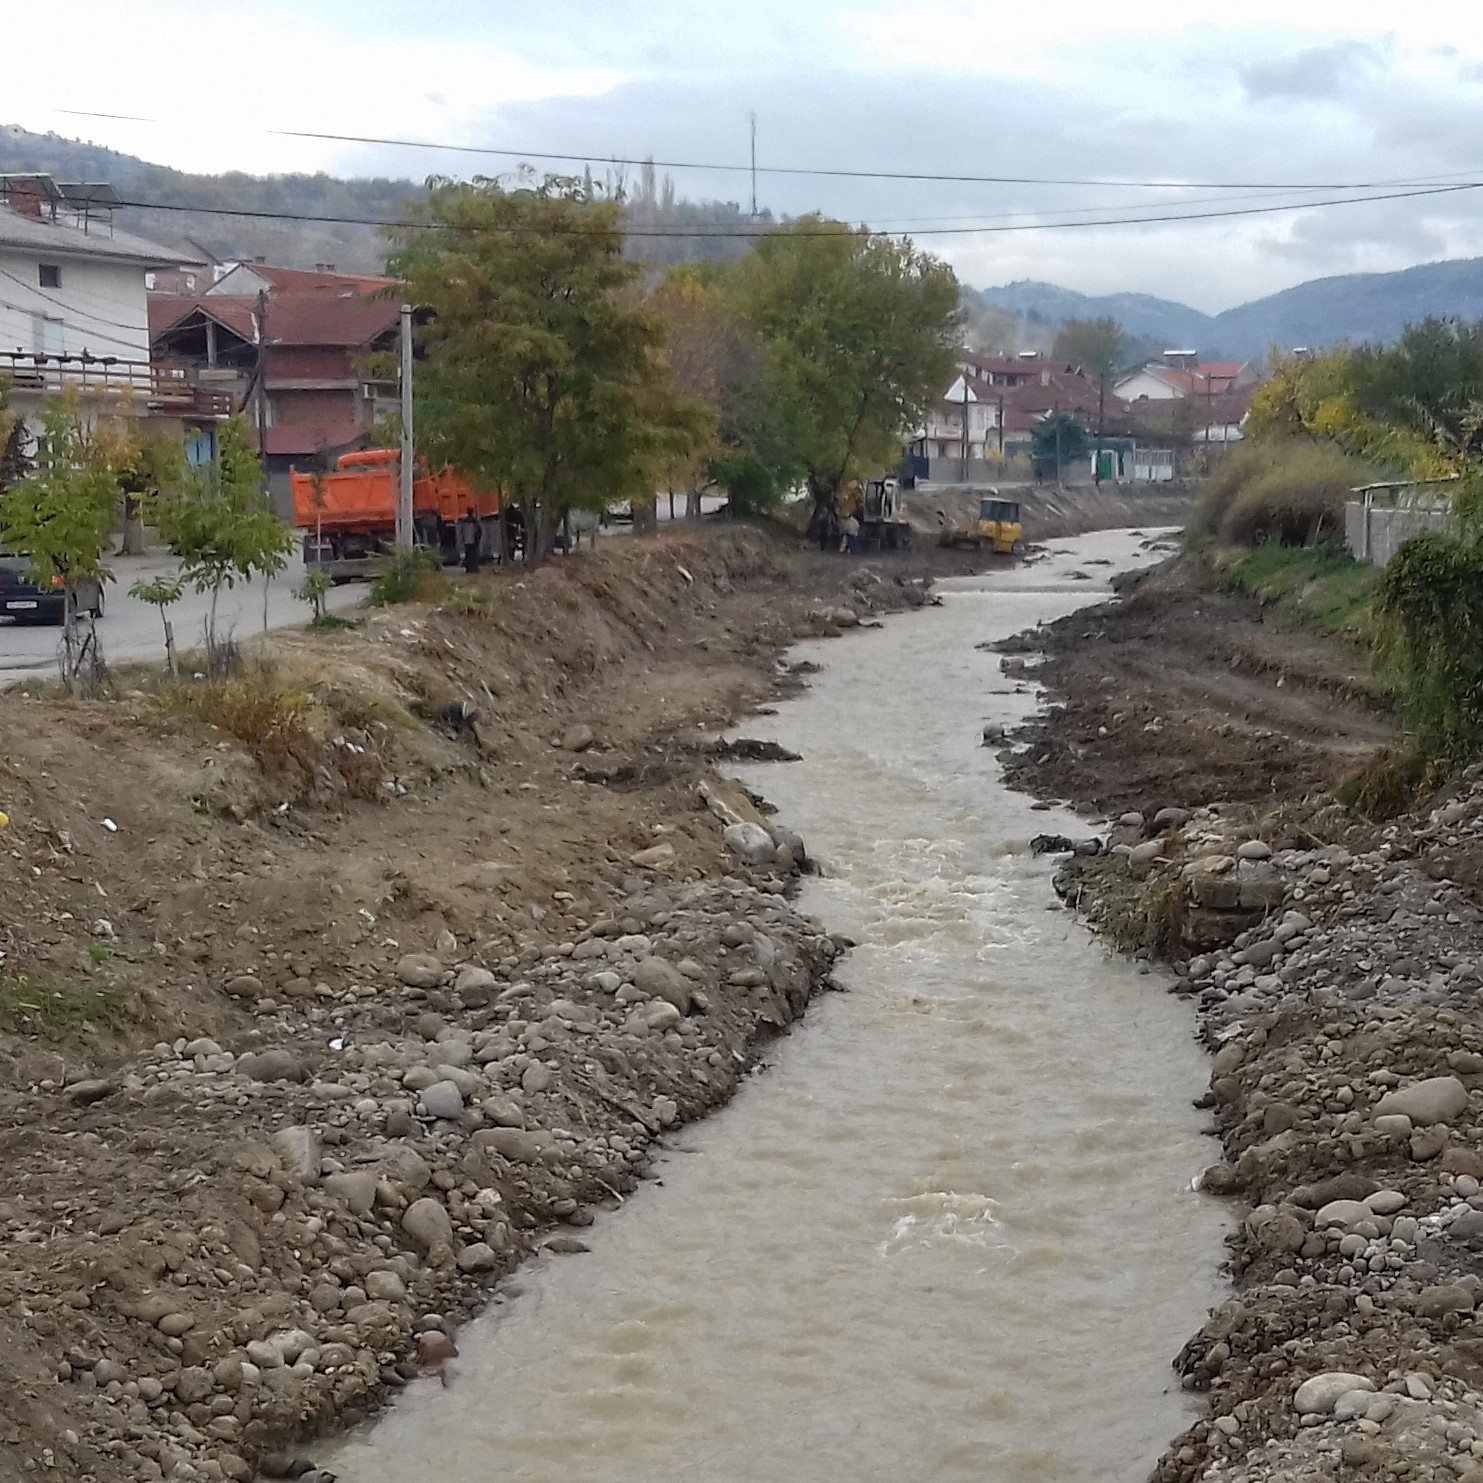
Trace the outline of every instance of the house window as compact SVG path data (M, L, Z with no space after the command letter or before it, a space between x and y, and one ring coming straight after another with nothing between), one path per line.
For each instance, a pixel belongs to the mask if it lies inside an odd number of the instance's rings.
M61 271L59 265L45 264L39 264L39 287L56 289L61 287Z
M62 318L33 313L32 317L33 353L45 356L59 356L65 352L65 340L64 323Z

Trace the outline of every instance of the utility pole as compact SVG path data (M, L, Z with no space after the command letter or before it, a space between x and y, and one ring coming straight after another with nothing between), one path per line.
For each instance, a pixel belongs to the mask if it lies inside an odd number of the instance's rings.
M751 192L751 218L754 222L757 217L756 158L756 114L754 110L749 113L750 131Z
M256 423L263 495L271 497L267 459L266 436L268 410L266 384L266 358L268 299L267 290L258 291L256 307L257 347L256 380Z
M399 496L396 523L396 543L409 548L413 543L413 491L414 469L412 319L412 306L403 303L400 312L400 404L401 424Z
M1005 404L1002 392L998 398L997 409L998 414L997 421L997 433L998 451L1001 463L1004 456L1004 424Z
M1107 377L1105 373L1099 374L1099 395L1097 421L1096 447L1094 457L1094 485L1099 487L1101 480L1101 456L1104 431L1105 399Z
M969 463L971 455L971 448L968 377L966 372L963 372L963 407L962 416L963 438L963 480L966 485L969 480Z

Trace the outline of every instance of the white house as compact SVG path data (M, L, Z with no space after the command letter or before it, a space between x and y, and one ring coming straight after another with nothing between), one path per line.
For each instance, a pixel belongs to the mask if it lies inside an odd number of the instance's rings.
M22 408L71 384L86 394L118 398L120 408L141 415L157 408L150 403L161 392L151 368L146 274L182 263L181 255L113 228L113 209L119 199L111 186L56 183L47 175L0 175L0 374L11 383L13 397ZM166 400L179 398L178 388L166 388Z
M972 376L960 374L937 401L928 410L924 424L913 436L913 444L929 458L981 459L997 449L1001 394Z
M1143 400L1156 401L1174 401L1192 395L1194 378L1191 372L1155 365L1147 365L1116 379L1112 387L1115 396L1126 404Z

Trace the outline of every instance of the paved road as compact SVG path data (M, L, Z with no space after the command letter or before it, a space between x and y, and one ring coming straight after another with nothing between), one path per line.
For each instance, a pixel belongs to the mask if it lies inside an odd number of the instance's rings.
M173 573L176 562L165 554L152 554L141 558L117 556L109 561L115 579L105 589L105 615L99 626L106 660L163 659L163 634L158 610L127 595L135 582ZM21 626L0 619L0 686L33 675L55 673L60 632L56 626ZM261 631L263 620L263 593L261 584L224 592L218 607L218 625L223 631L234 629L240 639ZM269 587L268 626L276 628L305 624L310 616L308 607L292 594L303 578L303 566L297 556ZM210 598L189 591L169 612L180 649L200 645ZM365 598L365 583L351 583L332 589L328 606L337 611L353 606Z
M129 597L129 590L137 581L173 574L176 562L166 554L156 552L144 557L112 557L108 563L115 579L105 588L105 616L100 624L105 658L111 662L142 659L163 659L163 636L158 609ZM22 626L0 618L0 686L32 676L55 674L61 630L54 626ZM267 626L279 628L306 624L310 609L292 594L303 578L303 566L296 553L287 569L271 582ZM222 593L217 620L223 631L234 629L240 639L262 631L263 599L261 583L249 589L239 588ZM182 650L200 645L210 598L189 591L170 611L178 646ZM356 582L334 588L327 601L331 610L342 611L363 601L367 584ZM725 502L721 497L706 495L702 506L708 515ZM631 533L631 526L614 523L598 538ZM668 500L661 496L658 513L661 523L668 520ZM685 503L677 497L677 515L682 514Z

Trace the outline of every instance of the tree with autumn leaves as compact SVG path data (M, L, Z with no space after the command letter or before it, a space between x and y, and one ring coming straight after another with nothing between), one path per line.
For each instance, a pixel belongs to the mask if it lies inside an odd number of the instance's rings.
M417 373L417 435L420 448L435 465L454 466L487 488L500 489L525 515L527 561L537 564L551 551L568 511L601 511L623 501L649 499L666 472L709 438L713 419L705 403L683 394L665 360L665 323L639 289L640 266L624 257L621 204L598 197L584 181L554 178L510 190L496 180L434 181L417 225L399 230L389 269L426 313L418 335L423 358Z
M552 178L539 185L435 181L417 225L399 230L389 267L424 311L417 382L419 444L431 461L457 467L487 487L501 489L526 515L530 561L548 553L566 512L630 502L641 525L651 519L656 490L683 489L694 513L703 488L722 485L739 511L763 508L803 482L822 504L851 475L893 467L902 441L950 376L957 333L957 284L950 268L906 243L814 216L761 236L740 262L679 267L644 292L641 266L624 255L621 207L581 180Z
M957 281L950 267L906 242L813 216L765 234L738 263L673 272L656 296L670 328L666 349L680 381L716 412L717 443L705 460L708 479L727 488L734 508L764 508L801 483L807 486L819 511L832 503L846 478L894 469L903 441L951 376L960 326Z

